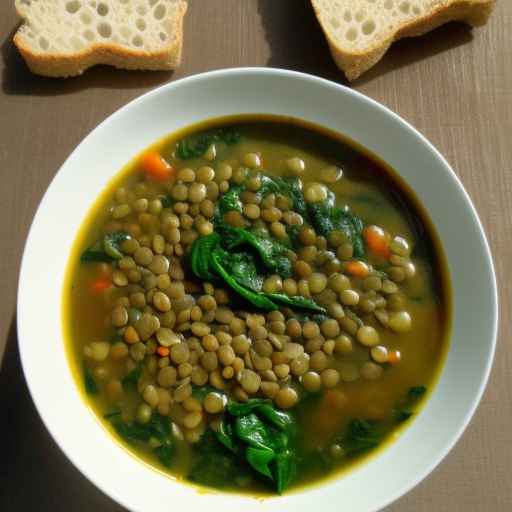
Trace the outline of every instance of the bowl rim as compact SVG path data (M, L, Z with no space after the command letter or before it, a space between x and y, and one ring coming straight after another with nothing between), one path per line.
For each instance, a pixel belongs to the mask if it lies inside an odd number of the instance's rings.
M45 408L41 392L31 378L31 357L28 351L29 345L25 340L25 324L26 312L30 303L26 300L24 291L27 285L27 269L30 258L30 249L41 213L45 208L58 178L76 153L87 144L98 130L141 103L146 102L158 94L168 93L176 88L222 76L231 78L242 75L255 74L270 77L283 77L316 83L343 93L392 119L404 129L410 132L436 157L464 197L464 201L472 216L485 251L484 257L488 265L492 303L489 305L492 311L490 339L490 350L484 367L479 387L457 430L452 432L449 440L441 451L427 464L404 484L391 493L387 500L368 510L378 510L390 504L409 491L427 476L446 456L460 438L473 416L485 390L493 363L497 341L498 319L498 296L495 270L488 242L481 222L470 198L458 177L445 159L433 145L415 128L387 107L355 90L326 79L304 73L276 68L246 67L216 70L190 76L164 84L134 99L110 115L95 127L75 148L61 166L51 181L39 204L27 236L22 258L18 284L17 320L18 342L23 370L29 390L37 410L45 426L62 451L75 467L106 495L111 497L128 509L135 510L125 497L117 494L104 482L98 479L73 453L72 447L64 446L55 431L53 423ZM359 145L366 146L362 142L356 141ZM329 485L329 481L319 486Z

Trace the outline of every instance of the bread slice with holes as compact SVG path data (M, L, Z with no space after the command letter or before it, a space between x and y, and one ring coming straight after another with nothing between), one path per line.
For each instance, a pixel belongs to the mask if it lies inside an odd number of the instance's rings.
M154 70L171 70L177 67L181 60L183 33L183 21L188 4L183 0L15 0L15 6L23 22L14 37L14 42L33 73L54 77L68 77L82 74L86 69L97 64L106 64L125 69Z
M317 17L327 38L332 55L337 65L342 69L349 80L354 80L377 63L383 56L394 41L401 38L421 35L449 21L457 20L466 22L473 26L478 26L486 23L494 7L495 0L311 0Z

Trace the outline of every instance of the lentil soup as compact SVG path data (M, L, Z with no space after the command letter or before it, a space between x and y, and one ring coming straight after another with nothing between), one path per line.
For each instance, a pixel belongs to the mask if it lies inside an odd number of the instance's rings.
M413 418L439 373L448 342L451 302L446 266L434 230L413 195L390 169L355 145L323 129L286 118L248 116L221 119L198 125L161 140L130 163L95 203L79 234L71 254L64 293L64 328L70 362L80 388L99 420L126 448L156 468L172 476L202 486L250 494L279 493L338 474L398 435L400 428Z

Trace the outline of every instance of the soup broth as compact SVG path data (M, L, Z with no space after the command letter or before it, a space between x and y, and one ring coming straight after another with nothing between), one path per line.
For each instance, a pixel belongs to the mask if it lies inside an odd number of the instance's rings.
M280 493L336 475L392 439L417 411L435 381L446 351L451 308L446 267L434 230L411 192L390 169L357 146L325 130L291 119L253 116L221 119L194 126L165 138L132 161L98 199L86 219L72 250L64 292L64 327L68 353L80 390L101 423L132 453L168 475L203 486L249 494Z

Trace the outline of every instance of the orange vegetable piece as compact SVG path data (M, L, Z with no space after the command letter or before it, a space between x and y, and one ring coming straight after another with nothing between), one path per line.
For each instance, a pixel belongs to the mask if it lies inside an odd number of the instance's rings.
M169 355L170 351L167 347L160 346L157 348L157 352L161 357L165 357Z
M381 256L387 259L390 255L389 242L389 236L383 229L375 225L371 225L364 228L363 233L363 237L365 241L367 246L372 252Z
M93 293L100 293L108 289L112 286L112 282L109 278L105 277L100 277L93 282L91 286L91 289Z
M369 272L369 268L363 261L353 260L346 263L345 268L346 272L356 277L364 278L364 277L368 276Z
M399 363L401 359L401 355L399 351L397 350L393 350L388 352L388 363L392 365L395 365Z
M142 155L140 162L143 170L147 175L147 176L156 181L165 181L171 178L174 170L172 166L158 153L153 151L149 151Z

